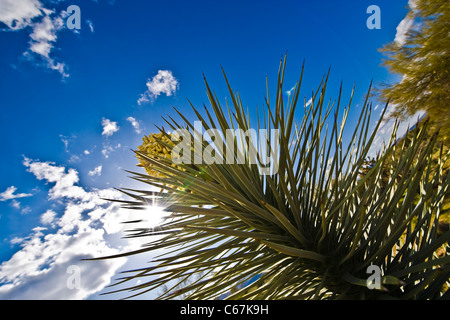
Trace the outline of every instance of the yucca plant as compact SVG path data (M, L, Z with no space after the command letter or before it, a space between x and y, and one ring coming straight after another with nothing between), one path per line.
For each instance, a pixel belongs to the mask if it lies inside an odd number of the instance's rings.
M125 209L144 209L156 202L171 215L158 228L130 229L127 237L147 237L149 242L138 250L100 259L151 253L156 250L165 252L140 269L127 271L111 288L111 293L128 289L131 297L163 287L168 288L159 299L215 299L223 297L227 299L373 299L377 298L428 299L449 298L450 257L448 248L449 232L437 235L440 208L450 181L450 175L441 168L448 154L441 154L437 165L431 165L431 152L438 137L437 132L424 145L426 122L412 131L408 143L396 140L394 130L391 140L368 168L366 160L381 121L371 130L370 88L356 124L346 142L344 136L345 124L350 112L351 99L343 109L341 99L342 85L336 103L327 102L325 96L329 73L324 76L309 105L299 98L303 71L292 95L286 100L283 95L283 83L287 58L281 60L274 102L270 99L268 86L263 112L258 114L257 124L251 123L249 113L244 110L239 94L233 91L224 73L231 100L224 108L205 80L210 107L204 107L204 114L190 104L204 128L221 130L278 129L279 134L274 138L271 134L264 138L270 154L277 160L277 170L262 175L264 154L258 150L256 164L251 158L251 148L237 148L243 145L237 136L232 142L217 138L213 142L201 140L201 152L207 151L218 159L225 159L225 154L232 155L235 162L195 163L178 163L162 149L172 152L182 137L173 133L181 129L189 133L191 155L195 157L194 145L200 135L194 123L177 110L183 125L172 118L166 119L171 133L160 127L158 133L146 137L136 154L140 162L150 173L131 172L134 178L149 187L144 190L121 189L131 200L123 201ZM367 280L374 266L380 270L379 286L371 287ZM116 290L113 286L141 279L139 284ZM300 108L305 113L300 123L293 121ZM150 140L159 142L160 148L147 146ZM258 149L255 140L247 139L249 144ZM243 287L251 279L257 279Z

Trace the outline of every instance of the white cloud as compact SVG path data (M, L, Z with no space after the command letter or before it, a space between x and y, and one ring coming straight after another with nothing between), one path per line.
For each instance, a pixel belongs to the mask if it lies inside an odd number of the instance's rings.
M171 96L173 94L178 90L179 84L177 79L173 75L171 71L167 70L159 70L157 74L152 79L148 79L147 84L146 82L147 90L140 97L137 102L140 105L147 102L154 101L159 95L163 93L167 96Z
M59 32L66 28L65 23L65 19L68 14L64 11L60 12L59 14L55 13L55 9L46 8L42 2L38 0L0 0L0 22L2 22L7 26L7 30L22 30L27 28L31 29L30 35L29 48L24 52L24 56L30 60L49 69L56 71L62 75L63 79L69 77L66 64L55 60L51 55L57 41ZM46 6L50 3L46 2Z
M407 34L413 26L415 21L411 18L407 16L400 23L397 27L396 30L397 30L394 42L401 46L405 43L407 35Z
M34 23L33 31L30 35L31 40L30 50L45 57L45 58L49 59L49 55L50 51L53 47L52 42L56 42L57 38L56 32L61 29L64 25L62 19L58 17L54 19L50 18L49 16L45 16L39 23Z
M113 152L121 147L121 144L119 143L114 147L110 145L105 145L101 151L103 155L105 158L109 158L109 155Z
M49 190L49 198L53 200L64 197L86 201L92 196L80 187L74 185L79 182L78 172L74 169L70 169L65 174L66 168L61 166L57 167L53 162L43 162L33 161L25 157L23 164L28 168L27 170L35 175L38 180L44 180L56 184Z
M100 176L102 171L102 165L97 166L94 170L89 171L88 174L89 176L93 176L97 175Z
M45 225L53 225L55 221L57 214L56 212L50 209L48 210L40 216L40 222Z
M30 206L25 206L25 207L21 209L21 214L27 214L31 212L32 212L32 210Z
M87 228L73 235L58 233L44 235L40 230L36 231L29 240L22 242L23 248L14 254L11 259L0 265L0 282L5 282L0 288L0 297L4 300L18 299L61 300L85 299L90 295L100 290L109 283L115 271L123 265L123 259L94 262L82 261L82 259L106 254L117 253L117 251L108 247L103 238L105 232L100 229ZM80 285L77 289L70 286L70 277L69 268L75 266L79 271Z
M306 102L305 107L306 107L310 106L312 102L312 98L311 98Z
M109 154L113 151L113 148L110 146L106 146L102 149L101 153L102 151L103 156L107 159L109 158Z
M130 117L127 118L127 121L129 121L135 130L136 133L140 134L141 132L140 124L139 123L135 118L130 116Z
M62 142L63 142L65 149L66 152L68 152L68 148L70 140L70 139L65 136L61 134L58 136L60 137Z
M83 259L119 253L119 245L113 246L109 241L114 236L119 237L124 225L120 222L136 219L139 212L121 211L117 204L103 199L121 199L121 193L113 189L98 189L88 190L76 185L79 180L78 173L73 169L63 167L51 162L43 162L25 158L23 163L29 172L33 173L36 178L52 185L48 191L48 201L57 201L62 207L62 214L59 218L55 211L50 209L41 215L40 221L44 227L38 226L26 237L12 239L11 243L20 244L21 248L8 260L0 264L0 300L13 299L84 299L101 290L111 282L111 278L125 262L125 258L96 261L81 261ZM123 250L137 249L142 243L126 241ZM71 270L78 271L80 285L74 288L70 280L74 275ZM55 229L50 232L47 226Z
M14 199L11 201L11 206L17 209L20 209L21 207L21 203L18 201Z
M14 186L9 186L4 192L0 193L0 201L5 201L20 198L29 197L33 195L28 193L23 193L15 194L15 193L17 190L18 189Z
M417 0L409 0L408 5L411 11L407 14L407 15L399 24L396 29L397 30L396 35L394 41L397 45L402 46L403 46L406 40L408 32L412 29L413 29L415 25L414 16L417 10Z
M66 27L62 16L50 17L50 15L46 15L39 21L31 24L33 32L30 35L30 48L23 54L27 57L32 58L38 58L42 60L47 68L58 72L65 78L69 77L67 70L67 66L61 62L56 62L50 54L58 37L57 34Z
M89 28L92 33L93 33L95 32L93 22L90 20L86 20L86 24L87 23Z
M119 127L117 124L117 123L105 118L103 118L102 121L103 130L102 135L104 135L108 137L112 135L116 132L119 131Z
M22 29L28 26L32 23L32 19L41 16L45 10L39 0L0 0L0 21L6 24L10 29L17 30Z
M79 156L74 154L68 159L68 162L72 164L80 161L81 160Z
M16 244L20 244L26 239L18 237L14 237L14 238L10 240L10 244L14 245Z
M21 202L17 201L18 200L13 199L10 204L12 207L18 210L20 210L20 214L24 215L29 213L33 211L32 210L30 206L28 206L22 207L22 206Z

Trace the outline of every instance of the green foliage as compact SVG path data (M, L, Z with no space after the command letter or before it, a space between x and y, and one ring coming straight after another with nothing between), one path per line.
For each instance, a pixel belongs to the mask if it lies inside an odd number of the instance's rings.
M450 2L446 0L416 0L414 8L410 8L407 18L415 23L406 35L405 43L392 42L384 46L381 51L385 54L386 58L384 65L388 67L391 72L399 75L403 78L400 82L387 86L380 90L381 96L384 100L396 105L394 116L414 115L417 111L426 111L434 127L443 126L442 134L448 139L450 135L450 113L448 107L450 99Z
M410 143L397 143L394 134L388 148L382 151L372 167L367 169L365 160L377 131L369 132L371 108L367 97L358 120L348 141L344 143L344 128L350 109L351 99L339 121L342 109L341 92L336 103L327 103L325 97L328 75L324 77L309 107L304 100L304 114L300 123L293 122L299 101L301 77L289 102L283 101L283 81L286 60L282 60L274 100L270 101L268 88L263 120L252 126L239 97L227 83L232 104L223 108L205 80L211 110L205 107L205 117L193 106L194 111L205 128L217 128L224 132L230 128L279 128L280 135L276 142L280 148L279 171L270 175L260 175L257 164L251 164L247 155L245 164L180 164L176 166L162 154L136 151L138 158L146 160L154 171L161 173L153 175L132 172L133 178L148 186L157 187L162 192L122 189L133 199L124 203L125 208L142 209L157 201L159 206L164 206L172 216L156 229L132 229L127 236L148 238L150 242L138 250L98 259L114 258L136 254L150 254L156 250L163 253L141 269L128 271L115 285L125 284L132 280L141 279L140 284L115 291L130 290L132 296L167 286L168 290L161 295L160 299L214 299L225 293L231 293L226 299L376 299L381 298L418 299L448 298L447 283L450 276L450 258L447 247L450 231L438 235L438 217L450 179L448 172L443 172L443 164L448 154L441 153L435 165L430 162L438 134L429 138L427 145L423 148L427 123L412 131ZM381 290L366 287L367 269L372 264L382 269ZM194 138L194 125L179 112L184 123L181 127L172 117L167 122L171 129L188 128ZM255 282L240 289L240 285L256 275L261 275ZM172 150L172 145L158 139L162 146ZM238 156L234 146L225 145L225 150L231 149ZM187 287L178 289L185 282Z

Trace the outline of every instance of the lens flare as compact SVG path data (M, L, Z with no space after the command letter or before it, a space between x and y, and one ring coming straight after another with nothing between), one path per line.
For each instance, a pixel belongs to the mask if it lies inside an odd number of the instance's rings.
M165 219L167 219L170 215L170 213L166 212L163 207L161 207L156 205L152 205L147 207L145 211L145 215L143 218L145 221L146 225L150 228L154 228L158 226L163 223Z

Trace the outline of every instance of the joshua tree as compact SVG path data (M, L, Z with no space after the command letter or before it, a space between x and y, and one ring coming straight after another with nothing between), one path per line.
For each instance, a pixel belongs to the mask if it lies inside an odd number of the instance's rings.
M215 137L214 142L200 140L201 152L214 156L214 163L179 161L196 155L199 133L194 123L177 110L183 125L172 118L166 119L170 132L158 127L160 132L145 137L136 154L146 173L130 172L148 188L141 190L121 189L131 200L124 201L125 208L142 209L156 202L172 215L156 229L130 229L128 237L148 237L149 243L138 250L100 259L150 253L162 248L166 252L141 269L129 271L116 284L122 284L133 279L143 279L139 285L119 290L131 290L131 297L166 285L168 290L161 294L160 299L172 299L187 294L187 299L214 299L227 292L227 299L372 299L376 298L429 299L448 298L448 281L450 276L449 231L438 235L438 221L441 205L450 181L449 172L443 172L442 165L448 154L441 154L436 164L430 161L437 134L430 137L423 148L427 122L411 131L409 143L396 142L395 129L389 143L368 168L366 159L379 125L371 132L370 88L360 115L350 137L345 142L344 129L352 101L343 109L341 98L342 86L336 103L326 103L325 98L328 74L324 76L308 107L304 101L304 114L301 123L295 123L303 71L291 97L283 100L283 82L286 59L281 60L274 101L270 100L268 88L264 109L256 124L251 124L249 115L244 110L239 94L233 92L224 73L232 103L223 107L205 80L210 108L204 107L204 114L192 106L204 129L216 129L224 133L228 130L275 129L280 134L263 137L268 150L260 150L254 140L246 136L247 146L236 135L232 141ZM265 154L271 154L277 161L276 170L263 174ZM368 286L367 280L373 267L380 270L379 286ZM182 142L190 145L184 152L173 153ZM256 280L241 288L243 283L259 274ZM182 290L176 286L192 278ZM233 156L234 163L225 160L225 154ZM251 150L258 150L255 163ZM150 186L160 191L149 191Z

